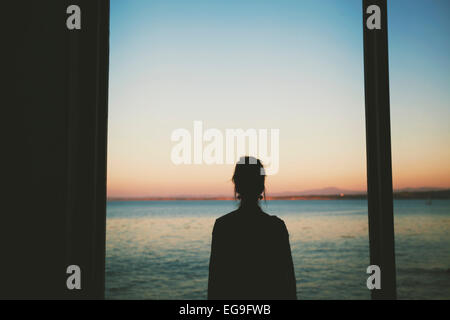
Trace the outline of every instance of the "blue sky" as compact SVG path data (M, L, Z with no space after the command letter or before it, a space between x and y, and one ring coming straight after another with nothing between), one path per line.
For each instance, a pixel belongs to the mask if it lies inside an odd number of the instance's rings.
M175 166L170 162L171 132L178 128L192 128L193 120L202 120L209 128L280 128L280 172L270 180L273 192L292 191L331 186L360 190L365 188L365 150L362 23L362 5L360 0L290 1L177 1L111 0L111 29L108 186L110 195L152 195L224 193L230 191L229 178L232 168L225 166ZM431 185L436 186L450 185L449 76L449 4L446 0L424 1L389 0L389 35L394 183L398 187Z
M430 1L420 0L414 1L396 0L388 1L390 73L391 115L394 183L404 187L410 185L449 186L450 182L450 55L450 2L444 0Z

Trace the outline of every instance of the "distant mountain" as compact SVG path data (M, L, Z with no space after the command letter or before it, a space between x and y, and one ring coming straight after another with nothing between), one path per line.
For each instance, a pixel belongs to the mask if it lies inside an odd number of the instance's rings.
M293 191L278 193L272 193L269 195L276 196L293 196L297 195L301 196L312 195L330 195L351 194L365 194L366 192L367 191L362 191L343 189L335 187L325 187L327 188L314 189L292 192Z
M325 187L327 188L312 189L300 191L294 191L274 193L267 192L268 198L273 199L348 199L361 199L366 197L366 191L343 189L335 187ZM394 198L401 199L430 198L430 197L435 198L450 199L450 188L418 187L420 188L403 188L394 190ZM173 196L165 196L129 197L108 197L108 200L114 201L122 201L127 200L131 201L136 200L144 201L155 200L230 200L234 199L232 195L175 195Z
M296 196L296 195L300 196L323 195L338 195L342 194L347 195L359 195L368 193L364 190L354 190L344 189L336 187L324 187L326 188L311 189L300 191L292 191L277 193L270 193L271 196ZM394 189L394 193L417 192L426 192L441 191L448 190L448 188L428 187L417 187L415 188L409 187L407 188Z
M422 192L439 191L448 190L448 188L427 187L410 188L409 186L409 188L405 188L395 189L394 192Z

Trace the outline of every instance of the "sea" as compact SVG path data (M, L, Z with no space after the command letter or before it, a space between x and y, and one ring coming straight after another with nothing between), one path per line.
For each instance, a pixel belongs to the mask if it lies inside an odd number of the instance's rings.
M215 219L237 208L236 201L112 201L107 203L106 268L106 299L205 299L207 294L207 283L212 229ZM367 200L273 200L261 203L263 210L284 220L289 232L291 248L296 275L298 299L370 299L370 291L366 286L369 255ZM431 204L424 200L394 200L395 245L397 278L398 299L450 299L450 200L433 200Z

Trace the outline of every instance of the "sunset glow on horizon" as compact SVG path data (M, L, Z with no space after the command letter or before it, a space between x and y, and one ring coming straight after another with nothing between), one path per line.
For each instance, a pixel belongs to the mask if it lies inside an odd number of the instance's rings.
M171 151L175 143L171 139L172 132L180 127L192 132L194 121L203 121L205 129L214 128L222 132L228 129L280 129L279 172L267 178L267 194L293 192L330 187L358 191L366 189L363 49L361 1L290 1L149 1L137 0L129 1L111 0L109 113L108 136L108 197L133 197L233 195L232 176L234 165L175 165L171 160ZM389 33L392 147L394 188L450 187L450 63L448 57L450 38L444 30L450 30L450 23L441 11L450 9L446 1L427 2L417 1L418 5L411 5L411 1L402 0L389 3ZM438 27L423 28L422 19L433 19Z

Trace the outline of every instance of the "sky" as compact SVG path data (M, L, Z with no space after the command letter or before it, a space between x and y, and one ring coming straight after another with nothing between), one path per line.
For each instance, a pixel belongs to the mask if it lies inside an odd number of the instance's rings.
M201 164L177 165L171 161L171 152L176 143L171 140L173 130L184 128L193 133L193 121L202 121L205 129L214 128L223 132L227 129L279 129L279 171L267 178L267 193L292 192L333 186L349 190L366 190L362 18L361 0L325 0L229 1L135 0L111 0L109 116L108 141L108 197L174 196L179 195L232 195L231 177L234 165ZM450 182L450 109L449 20L450 6L447 0L421 1L391 0L388 7L393 168L394 187L450 187Z

